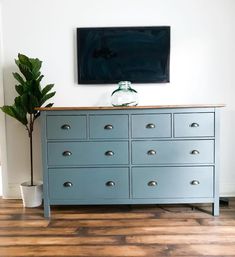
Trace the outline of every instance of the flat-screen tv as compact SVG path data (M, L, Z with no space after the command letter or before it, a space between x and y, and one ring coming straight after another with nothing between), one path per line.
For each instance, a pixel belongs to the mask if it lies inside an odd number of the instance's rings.
M108 84L117 83L120 81L129 81L133 83L165 83L169 82L170 68L170 26L152 26L150 27L123 27L77 28L77 52L78 74L78 84Z

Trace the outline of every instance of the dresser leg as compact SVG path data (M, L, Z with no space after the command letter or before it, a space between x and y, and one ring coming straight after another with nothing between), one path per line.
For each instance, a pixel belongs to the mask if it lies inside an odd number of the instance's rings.
M46 218L50 218L50 205L48 203L44 202L44 217Z
M219 216L219 199L215 201L212 205L212 210L213 216Z

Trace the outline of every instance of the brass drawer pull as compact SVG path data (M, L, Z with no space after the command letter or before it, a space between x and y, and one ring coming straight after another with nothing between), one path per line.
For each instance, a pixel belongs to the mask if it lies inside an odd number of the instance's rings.
M193 155L197 155L201 153L197 150L195 150L191 151L192 156Z
M146 153L149 155L155 155L156 153L156 151L154 150L150 150Z
M157 182L155 181L149 181L148 184L148 186L153 187L157 186Z
M111 187L115 186L115 182L111 181L107 181L109 182L106 182L106 186Z
M198 123L193 123L189 125L191 126L190 127L196 128L200 126L199 125Z
M104 129L108 130L112 130L113 129L113 125L109 124L108 124L104 126Z
M193 180L193 182L192 180L190 184L193 185L199 185L201 183L197 180Z
M69 151L65 151L61 154L66 157L68 156L71 156L72 154L73 153Z
M106 151L105 154L107 156L113 156L114 154L114 152L112 151Z
M150 123L146 125L147 130L148 129L152 129L156 127L155 124L151 123Z
M66 187L72 187L73 186L72 182L71 182L68 181L64 183L63 186Z
M61 126L61 129L66 130L72 129L70 128L72 127L68 124L65 124Z

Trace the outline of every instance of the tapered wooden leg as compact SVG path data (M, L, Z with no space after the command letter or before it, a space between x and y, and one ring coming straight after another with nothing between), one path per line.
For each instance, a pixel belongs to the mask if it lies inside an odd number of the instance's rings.
M46 218L50 218L50 206L48 202L46 201L44 201L44 217Z
M212 212L213 216L219 216L219 199L215 201L212 205Z

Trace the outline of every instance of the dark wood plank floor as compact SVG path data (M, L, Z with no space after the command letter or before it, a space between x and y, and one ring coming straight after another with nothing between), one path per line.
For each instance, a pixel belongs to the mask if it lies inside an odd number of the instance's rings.
M52 220L47 220L43 218L43 208L37 208L24 209L20 200L4 200L0 199L0 257L17 256L25 257L30 256L42 257L57 256L107 257L114 256L128 257L141 256L153 257L156 256L208 256L235 256L235 199L230 199L229 206L221 207L221 213L220 217L212 217L210 205L197 205L195 209L190 205L184 205L110 206L70 206L52 207Z

